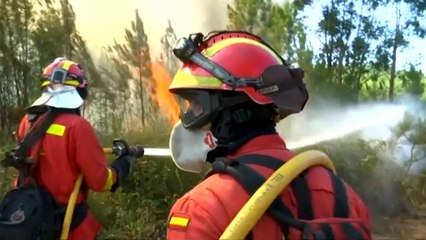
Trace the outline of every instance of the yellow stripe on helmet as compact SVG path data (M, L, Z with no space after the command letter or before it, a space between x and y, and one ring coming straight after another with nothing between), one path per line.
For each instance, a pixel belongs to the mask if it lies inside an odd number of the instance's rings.
M210 76L198 76L183 70L178 70L174 78L169 87L169 89L180 88L184 87L187 88L193 87L197 87L201 86L207 88L215 88L219 87L222 83L220 80L214 77Z
M63 61L62 68L68 71L71 65L75 64L75 62L67 60L65 61Z
M65 85L76 86L80 85L80 82L77 80L66 80L65 83Z
M203 54L207 57L211 57L219 51L224 48L231 45L240 43L254 45L263 49L272 55L277 61L277 63L281 63L282 65L282 61L276 53L267 46L263 44L262 43L251 39L243 38L228 38L230 39L225 39L217 43L210 47L206 48L203 52Z
M74 86L78 86L80 84L78 80L66 80L65 83L65 85ZM41 86L44 87L52 83L51 82L50 80L46 80L45 82L44 80Z
M46 132L48 134L59 136L63 136L64 132L65 132L66 126L58 124L54 124L50 125L50 126Z

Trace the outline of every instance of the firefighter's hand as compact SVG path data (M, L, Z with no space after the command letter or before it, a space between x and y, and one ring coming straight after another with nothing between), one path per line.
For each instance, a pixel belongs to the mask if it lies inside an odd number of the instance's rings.
M117 157L110 165L110 167L114 169L116 172L117 176L117 180L114 184L110 192L114 192L118 187L123 185L124 181L128 175L136 158L134 156L130 155L124 155Z

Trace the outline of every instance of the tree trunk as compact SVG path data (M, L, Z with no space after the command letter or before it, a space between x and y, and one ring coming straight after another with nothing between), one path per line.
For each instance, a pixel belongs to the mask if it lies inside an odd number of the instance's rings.
M400 12L399 5L397 5L396 10L396 15L395 28L393 44L392 49L392 63L390 75L389 84L389 101L393 103L394 97L394 89L396 74L396 65L397 55L398 41L398 37L400 33L400 18L401 14Z
M392 102L393 102L394 98L394 87L396 75L396 59L397 49L396 38L393 45L392 58L392 63L390 76L389 83L389 101Z

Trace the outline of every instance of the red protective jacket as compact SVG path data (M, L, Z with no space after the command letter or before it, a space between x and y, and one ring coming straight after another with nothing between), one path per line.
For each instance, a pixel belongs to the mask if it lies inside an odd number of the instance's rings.
M88 196L88 190L99 191L109 191L117 179L115 171L109 168L106 157L92 127L88 121L78 115L70 113L61 113L47 131L45 136L40 143L33 147L31 151L31 156L38 158L38 166L32 170L32 174L38 183L46 188L52 195L59 204L67 204L75 182L79 174L83 174L84 178L83 184L77 199L77 203L81 203L86 201ZM95 239L97 234L102 230L102 226L89 211L82 223L69 234L69 240L91 240ZM18 138L22 139L30 126L26 115L20 123L18 130Z
M249 199L249 195L244 189L233 177L228 174L219 173L211 176L199 184L177 201L172 208L169 217L167 235L167 239L173 240L186 239L200 239L209 240L218 239L232 220L243 206ZM311 195L311 199L315 199L321 207L320 209L315 209L315 217L333 217L334 195L332 184L329 180L329 173L323 167L315 167L310 170L310 175L315 176L315 181L308 181L309 190ZM286 147L282 139L277 135L264 135L255 138L248 142L229 158L234 159L240 156L250 154L258 154L271 156L285 161L295 156ZM252 230L253 239L283 239L280 227L269 215L264 215L255 226ZM349 210L351 216L356 216L363 219L367 228L371 230L371 225L368 210L358 196L349 185L345 184L348 194ZM293 190L289 187L282 193L281 197L294 216L297 216L297 210L296 199ZM267 178L274 171L261 166L253 165L253 168ZM326 179L326 181L321 181L321 179Z

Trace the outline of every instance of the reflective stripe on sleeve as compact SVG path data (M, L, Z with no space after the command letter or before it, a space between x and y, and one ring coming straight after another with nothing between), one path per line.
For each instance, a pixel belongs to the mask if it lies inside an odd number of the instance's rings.
M107 167L108 174L106 182L104 186L103 191L107 191L111 190L112 185L114 184L114 180L113 173L112 169L108 168Z

